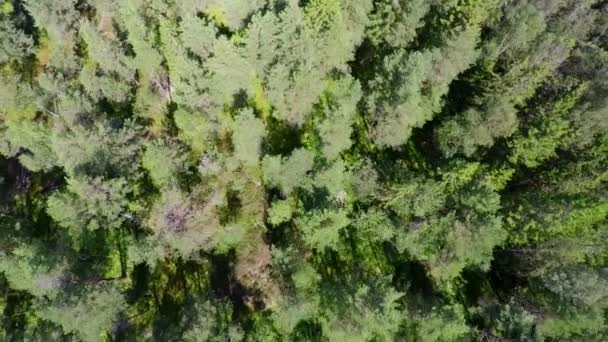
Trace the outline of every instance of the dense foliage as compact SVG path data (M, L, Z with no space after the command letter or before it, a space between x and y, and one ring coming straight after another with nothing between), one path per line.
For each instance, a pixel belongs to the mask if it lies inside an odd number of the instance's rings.
M608 333L608 0L0 0L0 341L607 341Z

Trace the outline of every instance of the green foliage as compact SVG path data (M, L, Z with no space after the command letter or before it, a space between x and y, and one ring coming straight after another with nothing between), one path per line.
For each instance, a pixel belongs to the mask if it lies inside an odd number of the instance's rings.
M41 318L46 319L61 325L65 333L70 334L75 332L78 336L87 341L104 341L106 333L112 329L118 314L127 305L118 288L111 286L102 286L98 288L83 288L80 293L63 296L47 303L41 303L38 312ZM93 311L95 314L95 319L91 319L90 315Z
M591 144L595 139L606 132L606 99L605 95L608 90L605 79L602 75L606 72L606 61L608 61L608 53L605 48L600 48L592 44L585 44L573 51L571 61L568 65L568 69L578 78L587 83L588 87L584 89L581 100L571 114L570 119L574 126L576 139L572 142L580 147ZM594 70L587 73L582 70Z
M411 1L394 1L384 0L376 3L374 11L370 16L370 25L368 29L368 34L373 43L377 45L383 43L395 48L404 48L408 46L416 36L416 30L423 26L423 19L430 9L431 5L428 1L419 0Z
M75 8L76 0L67 0L59 3L50 0L34 1L27 0L23 2L26 9L33 18L35 24L39 31L43 34L42 41L38 54L38 60L40 64L68 73L75 71L78 67L78 62L75 50L78 21L79 14Z
M0 50L0 64L11 63L30 56L33 54L33 42L32 38L19 29L10 21L6 19L2 19L0 22L0 39L2 48ZM5 2L5 4L10 4L10 2Z
M290 193L297 188L301 188L306 189L311 187L311 180L307 177L307 173L312 169L314 160L312 153L304 149L297 149L288 158L277 156L266 156L262 163L263 174L265 183L270 186L277 187L286 195Z
M205 150L212 126L206 118L199 114L192 113L182 109L180 109L174 113L176 126L180 129L180 133L178 137L180 140L189 145L193 152L201 153Z
M544 341L535 317L531 314L513 304L508 304L502 305L492 303L472 310L475 319L481 321L480 324L482 328L480 332L480 336L495 336L499 338L508 338L515 339L519 341L528 341L532 342L539 341Z
M564 268L542 275L542 283L544 287L559 298L559 300L565 304L573 304L577 306L589 307L594 306L603 306L608 305L608 281L603 274L587 267L572 267L568 268Z
M0 255L0 269L4 274L8 282L12 288L23 291L27 291L38 297L45 296L51 298L55 297L61 290L69 275L64 272L66 265L59 262L54 263L53 260L46 259L41 248L37 246L27 245L23 245L14 249L8 254Z
M591 231L599 223L603 222L608 214L608 206L604 202L593 197L584 197L574 195L563 196L539 193L532 193L520 197L517 207L512 208L509 216L506 220L506 226L511 232L511 238L515 243L541 242L554 237L572 236Z
M128 203L126 196L129 191L126 180L121 178L104 181L100 178L69 178L66 192L53 194L47 201L47 213L61 226L69 230L70 234L78 240L81 234L85 234L87 230L93 231L99 229L114 229L119 227L125 219Z
M375 114L377 121L374 132L374 139L383 145L396 146L407 141L411 129L429 119L430 113L426 112L422 103L421 89L432 67L431 58L428 53L415 52L408 54L404 51L399 51L394 54L388 56L384 59L383 68L383 74L379 75L372 83L373 92L368 98L368 111Z
M589 192L600 187L606 181L608 174L606 167L606 151L608 151L608 134L598 138L594 146L583 150L575 149L577 156L575 160L564 163L559 170L554 170L546 177L551 189L570 194L577 194Z
M148 173L155 186L161 189L165 187L177 184L177 180L176 176L183 172L184 172L186 164L185 156L181 152L179 148L171 144L153 143L146 147L146 149L142 157L142 166Z
M343 229L349 225L350 221L346 214L343 210L334 211L326 210L327 211L309 213L306 217L300 219L295 223L302 232L304 240L312 247L321 251L325 250L326 248L337 249L340 241L340 235Z
M608 3L596 0L251 0L0 0L0 340L5 341L474 341L608 341L607 245L608 227Z
M346 190L349 190L350 174L345 169L345 164L340 160L338 160L333 163L323 170L319 170L314 179L314 186L319 189L325 188L330 196L340 204L344 205L347 199L347 194Z
M100 123L89 129L79 126L67 128L52 136L53 151L56 156L57 164L61 166L67 174L72 175L86 174L92 176L104 175L113 176L130 173L129 171L137 168L136 164L131 161L139 153L140 147L137 143L138 133L132 122L127 122L121 129L115 129L108 124Z
M544 13L543 9L539 8L527 1L523 1L515 6L505 6L504 10L505 14L501 21L493 29L492 36L484 46L484 57L488 63L495 63L499 58L508 62L512 62L516 55L527 48L533 43L534 39L546 29L545 15L549 15L551 13Z
M462 307L456 306L446 306L439 308L435 308L430 315L419 322L416 331L417 338L421 341L456 341L466 339L471 329L466 325L464 313Z
M503 21L495 27L496 41L491 41L487 46L486 67L493 77L488 79L483 86L494 89L475 101L480 104L465 110L463 114L445 121L438 130L438 140L443 151L448 157L460 152L467 156L473 155L479 147L490 147L497 139L509 137L516 132L519 121L517 109L533 96L542 83L567 59L574 45L574 37L587 34L588 26L575 24L570 20L588 12L582 9L590 5L585 2L571 4L557 14L552 20L541 23L545 16L560 8L562 2L556 2L555 7L549 6L545 8L528 5L515 6L508 9ZM555 122L545 129L554 135L564 135L564 123ZM544 149L552 150L551 142L542 141ZM494 63L499 63L502 69L497 73L492 72L496 68ZM550 152L537 151L536 154Z
M243 112L237 117L233 134L233 143L235 151L235 155L239 160L248 165L255 165L259 162L261 150L262 141L266 134L265 127L262 121L254 117L252 111L248 110Z
M411 220L415 217L424 217L438 211L445 203L447 194L445 191L445 185L439 182L428 180L430 181L418 183L414 181L402 185L400 184L394 187L391 192L390 198L388 198L387 205L401 217L407 220Z
M28 121L12 122L6 131L6 136L9 146L7 155L12 155L20 148L26 149L30 152L19 156L20 162L27 168L33 171L49 170L57 165L57 157L50 145L50 133L47 127L41 124Z
M372 163L368 160L363 160L358 162L353 169L351 180L352 190L359 201L363 201L372 197L376 194L379 189L379 176Z
M260 60L261 65L273 65L269 71L265 73L266 93L270 101L275 108L273 115L278 119L287 121L292 124L300 125L304 122L304 118L312 109L313 105L322 92L322 83L315 81L323 78L322 62L317 54L313 53L314 47L313 33L308 27L302 9L290 2L286 9L275 20L274 24L277 30L277 38L276 48L278 53L269 60ZM274 47L261 45L265 49Z
M262 79L267 97L274 108L272 115L280 120L284 120L294 125L302 125L323 91L323 82L317 82L326 78L326 74L334 69L344 70L346 62L352 59L354 48L361 40L366 21L364 17L370 8L371 1L311 1L304 10L296 5L294 1L288 1L284 10L277 16L270 14L254 17L246 39L246 54L254 58L255 74Z
M353 122L357 111L357 105L362 95L360 86L357 81L350 78L345 78L330 83L322 99L321 104L324 117L318 128L322 143L322 151L324 156L329 160L335 159L341 152L351 147L352 143L351 139Z
M488 104L480 109L468 109L462 116L457 119L446 122L438 131L438 136L442 150L447 156L451 156L459 152L467 156L473 155L480 146L490 147L496 139L510 136L516 130L518 122L516 109L512 103L501 98L497 100L488 100Z
M532 290L535 295L534 300L545 308L551 316L542 322L541 329L544 335L550 338L571 338L576 336L587 337L599 336L605 325L602 316L602 312L608 305L608 299L606 289L606 276L602 271L586 266L572 264L550 271L544 272L534 279Z
M226 338L236 341L241 340L241 333L237 330L229 325L231 313L232 309L228 303L213 303L196 301L184 316L184 321L186 321L187 329L183 335L183 341L219 341Z
M541 108L541 114L540 127L532 127L527 131L527 136L523 136L519 134L515 136L512 145L513 154L509 161L516 163L522 163L528 167L535 167L544 161L552 157L556 156L556 151L560 145L565 145L565 140L571 135L573 130L567 119L569 113L575 106L588 87L584 84L571 90L561 99L552 104L553 107L547 110Z
M325 334L329 340L369 341L368 340L390 341L395 338L403 318L400 314L398 301L402 294L390 287L386 286L383 278L359 287L355 287L348 297L337 297L341 300L346 301L328 310L326 321L322 323Z
M354 228L356 229L357 233L361 235L363 239L378 243L379 242L392 241L396 233L394 226L387 214L378 210L372 210L364 213L357 217L354 223Z
M494 247L502 243L505 237L501 219L497 214L500 207L498 194L486 180L478 165L473 164L455 165L451 170L446 170L441 183L433 180L421 181L411 181L403 185L399 184L389 191L385 198L386 204L402 221L404 229L398 232L396 244L400 251L406 251L417 259L428 262L431 269L430 274L438 281L454 279L465 267L472 266L488 269ZM457 203L457 207L452 207Z
M217 215L217 211L224 199L217 192L210 195L205 202L199 204L191 197L175 189L170 189L163 192L156 201L148 219L148 225L153 232L156 240L162 247L165 254L170 255L176 253L184 257L189 257L194 253L202 249L211 250L214 246L214 236L220 228Z
M99 68L101 72L107 73L128 81L132 80L134 76L130 60L119 49L113 41L103 36L104 32L99 32L90 21L82 21L80 24L80 34L86 45L90 57L96 64Z
M257 0L251 1L235 0L223 1L213 0L206 2L204 12L215 21L216 25L225 26L234 31L238 30L243 24L247 17L265 5L265 0Z
M476 47L479 31L473 28L462 32L439 48L431 49L409 53L402 49L385 58L381 71L371 83L372 92L367 98L368 110L375 123L373 134L375 141L381 146L396 147L405 143L409 139L412 129L420 127L426 122L432 119L433 115L441 110L443 97L448 91L449 84L472 64L479 55Z
M294 211L293 205L287 200L280 200L272 203L272 206L269 211L269 222L275 226L288 221L293 217Z

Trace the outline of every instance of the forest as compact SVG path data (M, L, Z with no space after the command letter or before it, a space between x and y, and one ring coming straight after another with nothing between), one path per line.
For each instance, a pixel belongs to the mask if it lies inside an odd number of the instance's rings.
M0 0L0 341L118 342L123 341L230 342L415 342L608 341L608 0Z

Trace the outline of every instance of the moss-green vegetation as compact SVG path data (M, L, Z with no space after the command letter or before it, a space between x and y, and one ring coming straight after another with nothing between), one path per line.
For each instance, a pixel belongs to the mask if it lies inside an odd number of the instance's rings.
M0 0L0 341L324 341L328 342L457 341L607 341L608 333L608 0Z

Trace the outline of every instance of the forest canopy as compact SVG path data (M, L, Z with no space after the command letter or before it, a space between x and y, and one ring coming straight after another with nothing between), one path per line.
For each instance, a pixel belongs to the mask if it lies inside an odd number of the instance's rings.
M0 341L260 341L388 342L393 341L608 341L608 0L0 0Z

